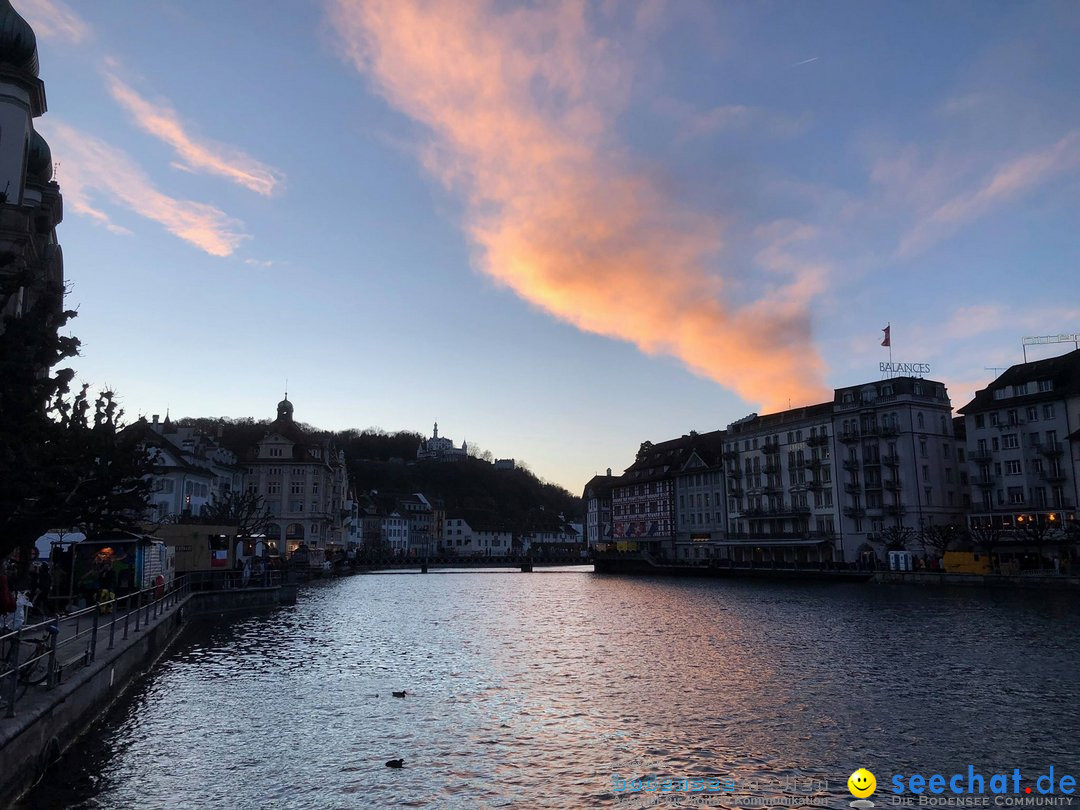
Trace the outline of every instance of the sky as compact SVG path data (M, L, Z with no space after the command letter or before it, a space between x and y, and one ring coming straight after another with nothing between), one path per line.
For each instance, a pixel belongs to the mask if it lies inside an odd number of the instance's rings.
M591 475L629 466L640 443L718 429L744 416L830 400L832 388L881 378L883 327L891 325L893 360L929 363L958 408L1005 367L1021 361L1021 336L1080 332L1080 48L1080 6L1073 2L793 3L350 0L233 2L144 0L13 0L36 31L49 111L34 123L50 144L66 209L58 231L82 355L74 364L82 380L117 392L130 420L146 414L272 418L286 386L298 420L326 429L429 430L523 462L538 475L578 493ZM1029 349L1032 360L1073 346Z

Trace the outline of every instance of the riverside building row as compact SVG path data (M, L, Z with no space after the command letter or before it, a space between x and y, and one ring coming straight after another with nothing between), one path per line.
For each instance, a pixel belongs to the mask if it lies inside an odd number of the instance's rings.
M1060 357L1012 366L954 416L945 385L933 380L904 375L837 389L832 401L765 415L752 414L719 430L641 446L633 464L620 475L595 476L585 487L587 542L600 550L637 551L670 561L721 560L814 564L882 558L887 547L905 546L914 553L922 553L921 532L928 527L983 525L1008 534L1021 525L1064 526L1077 519L1077 468L1080 463L1080 350Z

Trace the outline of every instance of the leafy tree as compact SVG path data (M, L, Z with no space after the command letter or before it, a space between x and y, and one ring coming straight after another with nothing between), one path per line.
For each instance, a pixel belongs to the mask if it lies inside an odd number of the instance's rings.
M1038 550L1041 559L1049 556L1048 552L1060 542L1063 533L1060 527L1049 521L1035 517L1022 518L1018 519L1016 533L1017 539L1035 546Z
M63 291L59 284L35 287L26 311L5 316L0 326L0 558L21 548L22 571L25 575L34 541L53 527L78 528L89 533L135 527L138 516L145 508L150 486L147 476L154 469L144 449L119 438L122 414L112 392L104 392L91 401L86 385L71 395L72 369L55 367L78 353L79 340L59 332L76 313L62 310ZM26 277L7 277L0 288L0 306L10 300L14 290L30 282Z

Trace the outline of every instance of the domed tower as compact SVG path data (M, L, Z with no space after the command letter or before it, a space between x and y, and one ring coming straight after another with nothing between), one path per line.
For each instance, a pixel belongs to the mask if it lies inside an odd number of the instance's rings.
M277 419L288 421L293 421L293 414L294 410L293 405L288 399L286 394L285 398L277 404Z
M56 239L55 228L62 218L62 201L58 185L53 179L52 155L47 143L33 128L33 120L47 111L44 84L38 76L39 65L36 38L30 26L14 8L9 0L0 0L0 276L27 278L26 284L15 293L0 299L0 314L19 314L31 304L36 294L51 283L62 289L63 279L62 255Z

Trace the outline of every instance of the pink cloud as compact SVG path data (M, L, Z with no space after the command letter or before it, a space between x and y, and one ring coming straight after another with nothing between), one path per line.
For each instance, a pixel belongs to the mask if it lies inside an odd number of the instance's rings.
M247 237L242 231L242 224L215 207L204 203L173 198L158 190L142 170L126 153L65 123L52 118L42 122L42 129L52 145L54 156L60 161L62 189L67 203L77 212L92 218L115 233L131 233L117 224L96 204L98 196L158 223L171 233L214 256L229 256Z
M667 354L769 409L828 395L821 381L822 363L812 346L808 300L816 284L803 282L802 269L779 253L766 256L773 264L756 299L737 303L726 291L739 280L716 265L721 246L719 218L684 208L640 169L614 137L614 122L626 102L634 59L621 42L592 32L581 4L573 2L511 8L487 0L442 4L405 0L330 0L330 15L349 58L393 105L428 127L432 136L423 153L424 166L467 199L466 229L478 248L478 264L486 274L545 311L586 331L630 341L648 354Z
M91 30L89 25L72 9L60 0L23 0L19 5L19 9L39 37L63 39L76 44L89 36Z
M220 176L257 193L269 196L279 189L284 178L281 172L232 147L193 137L172 108L164 103L151 103L114 75L108 74L106 78L108 87L115 100L128 111L137 126L172 147L180 158L179 167L195 172Z

